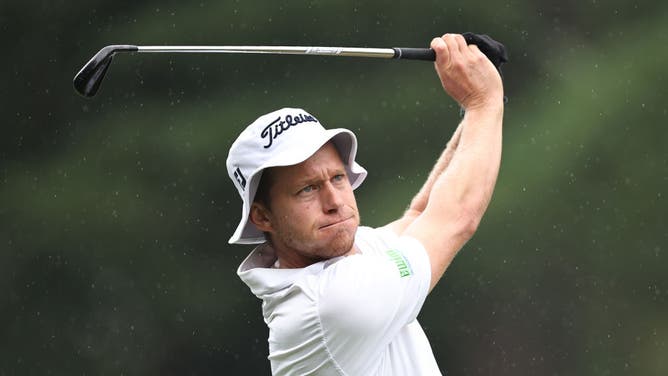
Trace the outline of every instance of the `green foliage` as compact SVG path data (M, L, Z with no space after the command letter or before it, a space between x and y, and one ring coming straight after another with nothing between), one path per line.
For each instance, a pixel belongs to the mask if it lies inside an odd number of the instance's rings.
M448 31L486 32L508 45L511 61L503 68L507 95L503 163L495 197L477 234L462 251L424 307L421 318L443 371L455 374L665 374L668 342L666 256L668 234L664 217L668 182L666 62L666 5L616 2L509 2L502 4L427 1L390 7L378 1L310 2L126 3L93 1L85 3L3 3L0 18L5 48L0 160L0 290L5 298L0 307L0 374L267 374L267 334L257 301L234 273L249 249L226 244L240 216L240 201L224 170L227 149L240 130L262 113L284 106L304 106L329 127L351 127L360 139L359 159L371 174L357 194L364 223L379 226L399 216L423 180L459 120L458 108L443 92L430 64L312 57L118 55L96 99L77 97L71 86L72 76L93 53L106 44L280 44L426 47L432 37Z

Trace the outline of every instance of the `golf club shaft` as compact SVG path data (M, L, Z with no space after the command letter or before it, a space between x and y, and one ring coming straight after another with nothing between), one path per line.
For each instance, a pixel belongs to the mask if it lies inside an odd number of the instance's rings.
M103 48L85 64L81 70L75 75L73 84L77 92L82 95L88 97L94 96L98 90L101 82L111 63L114 55L121 52L152 53L221 53L254 54L310 55L329 56L362 57L394 59L402 59L435 61L435 52L427 48L369 48L347 47L317 47L295 46L147 46L125 45L111 45Z
M223 53L246 54L268 54L291 55L308 55L331 56L365 57L388 58L395 58L395 50L391 48L364 48L342 47L318 47L296 46L137 46L137 53Z

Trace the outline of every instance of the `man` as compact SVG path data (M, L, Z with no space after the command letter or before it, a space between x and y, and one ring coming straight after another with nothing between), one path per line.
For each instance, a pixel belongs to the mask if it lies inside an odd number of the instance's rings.
M468 45L461 35L447 34L430 42L436 54L435 68L445 91L465 109L465 115L423 186L401 218L381 228L359 227L359 215L353 191L365 178L366 172L355 160L357 141L353 133L344 129L325 130L315 117L299 109L285 108L260 117L243 132L231 147L227 163L228 171L243 200L242 220L229 243L261 243L239 267L238 274L256 296L263 300L263 316L269 328L269 358L275 375L441 375L428 341L416 318L428 293L436 284L459 250L475 231L490 201L500 165L503 109L503 86L497 69L475 45Z

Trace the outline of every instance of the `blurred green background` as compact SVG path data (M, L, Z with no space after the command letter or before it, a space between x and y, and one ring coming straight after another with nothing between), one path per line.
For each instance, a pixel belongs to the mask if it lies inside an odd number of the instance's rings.
M301 106L316 115L326 126L353 128L360 141L358 159L371 173L357 193L364 224L377 226L399 217L459 121L458 107L443 92L430 63L320 57L133 54L118 55L95 99L76 96L71 78L96 51L108 44L327 45L382 47L427 47L432 37L448 32L470 31L489 34L508 46L510 61L503 69L507 97L502 168L493 201L475 237L465 246L419 315L443 372L454 375L668 375L668 232L665 219L668 182L667 120L668 6L665 2L596 1L511 1L504 2L428 1L394 4L380 1L176 2L84 1L7 1L0 5L1 70L0 205L0 375L255 375L268 374L266 331L258 301L236 275L236 268L251 248L226 244L240 216L240 200L225 171L226 151L238 133L259 115L284 106Z

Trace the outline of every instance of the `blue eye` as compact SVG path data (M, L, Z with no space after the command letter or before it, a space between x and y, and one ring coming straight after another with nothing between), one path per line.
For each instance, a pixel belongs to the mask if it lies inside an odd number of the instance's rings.
M342 181L345 177L345 175L343 174L337 174L339 175L335 175L332 180L337 182Z
M313 185L310 185L305 187L299 192L304 193L309 193L315 190L317 188Z

